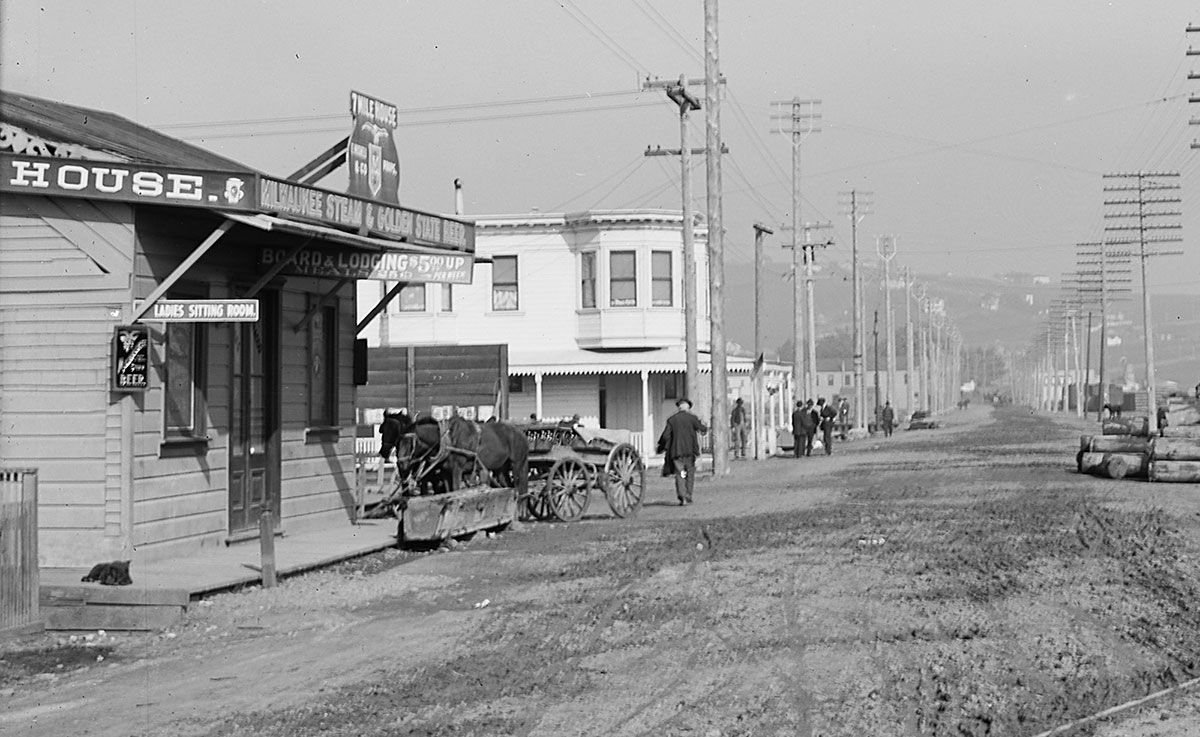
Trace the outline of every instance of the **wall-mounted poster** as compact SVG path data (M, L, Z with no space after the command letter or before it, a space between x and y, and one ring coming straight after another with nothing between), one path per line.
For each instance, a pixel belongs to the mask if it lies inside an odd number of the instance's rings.
M111 390L117 392L138 392L146 390L148 386L148 344L149 332L147 327L139 325L115 327L112 342L112 367Z

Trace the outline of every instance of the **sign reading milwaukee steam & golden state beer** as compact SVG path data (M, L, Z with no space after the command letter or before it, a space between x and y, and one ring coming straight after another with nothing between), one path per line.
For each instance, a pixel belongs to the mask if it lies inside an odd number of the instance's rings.
M349 186L348 191L351 195L392 204L399 204L400 171L398 150L394 140L398 121L398 108L394 105L353 90L350 94L350 109L353 121L353 126L348 143Z
M313 246L301 251L281 270L282 274L359 279L435 283L470 284L472 280L473 256L450 254L445 255L358 251ZM260 267L269 268L288 257L289 249L265 248L260 251Z
M224 172L148 164L69 159L0 153L0 192L110 200L151 204L164 204L247 211L256 210L256 175L251 172Z
M396 206L392 206L262 175L259 179L258 205L261 211L310 220L342 228L348 228L374 236L446 248L470 254L475 251L474 226L466 222Z

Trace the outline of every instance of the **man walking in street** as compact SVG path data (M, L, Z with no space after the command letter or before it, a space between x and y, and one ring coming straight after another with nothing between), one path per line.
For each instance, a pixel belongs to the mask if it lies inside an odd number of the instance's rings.
M681 506L690 505L693 501L695 462L700 453L700 449L697 433L707 433L708 427L691 412L692 404L688 398L680 398L675 402L679 410L668 419L657 443L657 451L664 454L664 475L674 474L676 493Z
M892 434L895 416L894 410L889 401L886 402L881 414L881 419L885 437L890 437Z
M748 430L748 420L742 397L738 397L730 414L731 446L735 457L746 458L746 453Z
M827 455L832 455L832 443L834 427L838 412L833 408L831 404L827 404L825 398L822 397L818 399L817 406L825 453Z
M804 451L805 433L805 411L802 402L797 400L795 404L795 408L791 416L791 420L793 440L793 453L795 458L799 458Z

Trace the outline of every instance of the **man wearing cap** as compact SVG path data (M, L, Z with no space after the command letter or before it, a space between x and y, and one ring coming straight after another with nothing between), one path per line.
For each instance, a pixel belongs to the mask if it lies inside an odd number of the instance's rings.
M664 473L673 468L675 479L675 490L681 506L692 504L694 485L695 462L700 453L697 433L707 433L708 427L691 412L692 404L688 398L681 398L676 401L678 411L667 420L664 430L657 442L657 452L663 453L665 458Z
M749 423L743 399L739 397L736 401L730 416L731 440L731 449L735 456L745 459L746 455Z

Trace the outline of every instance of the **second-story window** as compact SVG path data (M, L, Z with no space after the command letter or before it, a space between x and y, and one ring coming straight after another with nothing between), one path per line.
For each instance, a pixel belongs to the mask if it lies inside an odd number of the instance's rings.
M493 260L492 309L496 311L513 311L519 309L518 290L518 265L516 256L495 256Z
M407 284L402 287L398 297L398 307L400 312L421 312L426 310L426 286L423 282L418 284Z
M672 253L665 251L652 251L651 272L652 306L672 306L673 298Z
M596 308L596 284L595 253L582 253L580 262L581 268L581 308Z
M618 251L610 254L610 307L637 306L636 251Z

